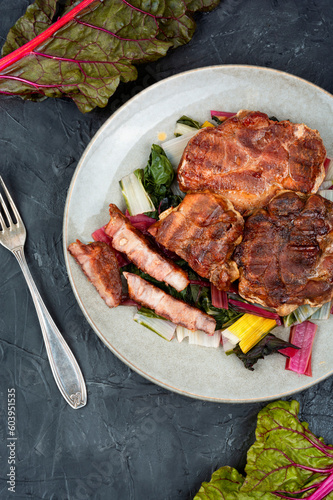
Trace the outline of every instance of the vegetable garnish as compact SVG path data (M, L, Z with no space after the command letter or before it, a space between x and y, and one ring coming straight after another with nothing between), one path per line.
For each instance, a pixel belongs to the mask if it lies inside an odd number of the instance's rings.
M290 342L301 349L291 358L287 359L286 364L286 369L301 374L312 376L311 363L312 346L318 326L308 321L306 321L298 325L292 326L290 332Z
M282 323L280 316L276 313L263 308L257 305L242 301L229 298L229 302L235 309L268 319L274 319L277 325L281 325Z
M333 490L333 446L326 445L322 438L318 438L310 431L306 422L301 422L298 417L299 405L297 401L278 401L269 404L259 412L257 421L256 440L247 452L247 464L245 468L245 478L234 469L230 467L222 467L213 474L210 483L203 483L194 500L235 500L258 499L264 500L306 498L310 500L319 500L332 498L330 494Z
M169 321L164 318L149 316L147 314L143 314L139 310L135 315L133 319L138 323L144 326L168 341L170 341L174 338L176 329L176 325Z
M230 112L220 111L218 111L210 110L211 118L219 124L224 122L227 119L231 117L236 115L236 113Z
M174 131L174 135L177 137L190 132L194 132L194 133L199 130L201 126L199 122L191 118L184 115L176 121L176 126Z
M291 357L295 355L298 349L296 346L277 337L273 333L268 333L265 337L260 340L257 344L246 353L243 353L238 343L232 350L226 352L229 354L235 354L243 363L246 368L252 371L254 370L253 366L256 364L259 359L263 359L267 356L271 354L279 352L281 354L287 357Z
M197 130L194 130L178 137L173 138L163 143L163 148L165 152L171 163L176 170L180 161L185 148L188 142L197 132Z
M213 335L208 335L204 332L200 330L192 331L182 326L178 325L176 329L177 341L182 342L185 338L189 338L189 345L198 345L203 347L218 348L221 342L221 332L217 330Z
M326 180L331 179L333 176L333 166L332 161L331 159L327 157L325 160L324 165L326 172Z
M128 218L133 226L140 230L142 232L146 232L147 229L156 221L155 219L148 216L143 213L132 216L126 211L125 214Z
M317 307L312 307L308 305L302 305L297 308L293 313L298 323L301 323L311 317L319 308Z
M246 313L243 316L230 326L229 326L227 330L234 335L239 338L239 346L243 353L246 353L254 346L271 330L276 326L276 321L272 319L268 319ZM222 333L226 336L226 330Z
M145 212L153 212L155 209L153 202L144 187L142 182L143 178L143 169L138 169L130 174L122 178L120 182L120 186L127 206L128 211L130 215L136 215L141 214Z
M318 309L317 310L311 317L311 320L325 320L329 319L331 313L332 303L331 301L324 304Z
M137 71L134 65L150 61L154 61L165 55L170 48L174 48L189 42L195 30L195 23L191 16L193 12L211 10L218 5L219 0L213 0L173 2L169 0L146 3L140 8L127 1L109 0L82 0L76 7L73 0L62 2L55 0L36 0L10 31L2 51L3 57L0 61L0 93L10 95L19 95L26 99L41 100L47 97L57 97L66 96L72 98L82 112L88 112L96 106L104 107L120 83L135 80L137 76ZM64 15L53 23L59 7Z
M228 301L227 293L225 291L221 291L216 288L213 284L210 284L211 294L212 305L217 308L228 309L229 306Z
M152 200L156 208L158 207L161 201L169 195L169 191L175 175L175 173L171 164L163 149L159 145L153 144L151 150L148 162L143 173L143 184L146 191Z

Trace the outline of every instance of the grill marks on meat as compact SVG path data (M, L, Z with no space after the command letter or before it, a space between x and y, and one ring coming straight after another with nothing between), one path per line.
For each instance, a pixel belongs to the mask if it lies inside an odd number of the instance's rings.
M154 236L157 241L169 250L174 252L189 263L190 267L201 276L209 279L219 290L228 290L232 281L236 280L239 276L237 265L231 258L235 246L241 242L244 223L242 216L233 209L232 205L227 199L220 195L212 193L196 193L186 195L180 205L164 218L149 227L148 232Z
M214 334L216 323L214 318L196 308L189 305L182 301L176 299L166 293L135 274L124 272L124 275L127 280L129 294L130 298L144 306L154 310L158 315L162 316L176 324L183 326L193 331L198 330L204 331L210 335Z
M129 260L135 264L140 269L159 281L162 281L172 286L178 291L183 290L189 283L187 275L181 268L158 253L158 252L143 234L138 231L114 204L110 204L109 208L110 214L110 220L105 229L105 233L112 238L112 244L114 248L120 252L125 253Z
M78 240L70 244L68 249L71 254L76 260L89 280L95 287L102 298L110 308L116 307L121 304L122 286L120 273L115 252L105 242L96 242L85 245Z
M307 193L315 193L325 176L324 162L326 157L326 151L319 133L303 124L294 124L288 121L277 122L269 119L266 114L259 112L240 111L235 117L230 118L215 128L205 128L198 132L188 143L178 168L178 179L181 190L185 192L212 191L226 196L233 204L235 209L243 213L265 206L278 191L287 189Z
M246 299L273 308L281 315L288 314L301 305L319 306L333 299L333 203L316 194L308 195L291 191L284 191L276 196L265 209L260 209L247 219L242 243L235 250L235 259L240 267L239 293Z

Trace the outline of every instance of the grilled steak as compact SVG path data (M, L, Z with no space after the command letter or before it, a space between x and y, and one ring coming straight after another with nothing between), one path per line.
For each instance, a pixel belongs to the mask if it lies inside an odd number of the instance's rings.
M303 124L294 124L288 121L277 122L269 119L266 114L259 112L240 111L235 117L230 118L217 127L202 129L190 140L184 152L178 168L178 181L181 190L185 192L195 192L207 190L219 193L227 197L242 214L266 205L279 190L285 189L307 193L315 193L325 176L324 163L326 156L326 151L319 133Z
M112 246L117 250L126 254L129 260L135 264L140 269L159 281L163 281L172 286L178 291L183 290L189 283L186 273L178 266L171 261L160 255L157 249L153 247L152 243L139 231L138 231L114 204L110 204L109 208L110 214L110 220L105 229L105 233L112 238Z
M204 331L210 335L214 334L216 323L214 318L196 308L189 305L184 302L174 298L155 286L135 274L124 272L124 275L127 280L129 293L130 298L144 306L154 310L158 315L162 316L176 324L183 326L193 331L200 330Z
M153 224L148 230L158 242L187 261L193 270L203 277L209 279L219 290L228 290L232 281L236 280L239 276L237 265L231 258L234 248L241 241L244 223L242 216L234 210L231 203L220 194L208 193L202 193L188 194L177 208L173 210L164 218Z
M116 307L121 303L122 285L117 259L114 252L110 246L103 242L96 242L85 245L78 240L69 245L68 249L71 254L76 260L88 278L95 287L102 298L110 308Z
M308 195L291 191L284 191L272 199L267 208L258 210L247 219L242 243L235 249L235 259L240 268L239 294L246 299L273 308L281 315L288 314L301 305L319 306L333 299L333 203L316 194Z

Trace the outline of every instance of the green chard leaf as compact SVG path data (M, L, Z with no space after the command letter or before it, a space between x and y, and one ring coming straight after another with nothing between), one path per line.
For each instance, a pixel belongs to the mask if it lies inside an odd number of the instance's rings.
M241 500L252 499L271 500L279 498L288 499L333 500L333 447L325 444L322 438L318 438L310 431L307 423L298 420L299 405L298 401L277 401L269 404L259 412L257 421L256 440L247 453L246 479L231 467L222 467L213 474L210 482L204 482L193 500Z
M177 123L183 124L197 129L199 130L201 127L200 123L197 121L185 115L182 116L182 117L177 120Z
M225 466L214 472L211 478L210 482L203 482L199 491L194 498L194 500L244 500L249 499L272 500L277 500L276 496L270 493L260 492L243 493L240 489L244 481L244 477L235 469Z
M254 370L253 365L260 359L262 359L266 356L277 352L281 349L284 349L290 347L297 348L296 346L277 337L273 333L268 333L265 337L258 342L255 346L246 353L242 351L238 343L235 347L230 353L234 353L243 363L246 368L252 371Z
M307 423L300 422L298 418L299 405L297 401L280 401L271 403L259 412L256 433L256 441L249 450L247 456L247 464L245 470L247 475L242 488L243 492L261 491L266 492L280 491L285 492L297 492L313 483L318 484L332 474L333 466L333 447L325 445L322 439L317 437L309 431Z
M210 482L203 482L201 488L194 498L194 500L235 500L239 498L239 489L244 481L244 477L231 467L226 466L219 469L213 473Z
M46 97L59 97L66 96L72 98L82 112L88 112L97 106L104 107L121 82L127 82L137 79L136 65L142 63L156 60L165 55L168 50L189 42L196 28L191 12L210 10L218 4L219 0L184 1L172 0L149 2L142 0L135 0L131 3L120 0L83 0L78 3L73 0L62 2L54 0L36 0L10 31L2 52L3 57L0 61L0 94L19 95L24 99L40 100ZM60 13L61 17L53 23Z
M173 181L175 173L173 168L163 149L158 145L152 144L151 151L147 165L144 170L143 183L145 189L151 198L155 207L158 207L161 201L171 195L170 188Z

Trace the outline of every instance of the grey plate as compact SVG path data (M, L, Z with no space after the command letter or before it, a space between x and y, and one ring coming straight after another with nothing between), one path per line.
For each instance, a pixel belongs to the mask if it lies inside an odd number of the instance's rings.
M329 155L333 155L333 99L331 95L310 83L289 74L265 68L246 66L213 66L182 73L157 83L133 98L108 119L91 141L78 164L68 192L64 217L64 249L66 265L75 296L85 316L96 333L110 350L132 369L156 384L184 395L219 402L245 402L275 399L307 388L332 374L333 364L333 348L332 321L318 322L319 326L312 357L313 377L300 376L284 369L285 359L280 355L273 355L258 362L254 372L247 371L236 357L225 355L222 349L203 348L173 341L169 343L133 321L134 307L121 307L111 310L107 307L66 250L68 244L78 238L85 242L91 241L91 232L108 222L108 205L112 202L124 209L124 204L118 182L126 174L145 165L152 143L158 143L158 133L165 132L171 139L176 119L185 114L202 121L210 118L209 109L237 112L241 109L259 110L279 118L305 123L312 128L318 129L324 141ZM288 330L280 328L279 335L288 338Z

